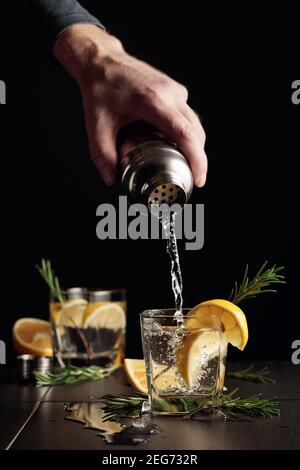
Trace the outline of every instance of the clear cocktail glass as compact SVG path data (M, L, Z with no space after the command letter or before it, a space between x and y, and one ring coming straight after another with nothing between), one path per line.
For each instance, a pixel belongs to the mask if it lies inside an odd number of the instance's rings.
M208 315L187 315L190 309L183 309L183 315L181 319L174 315L175 309L158 309L154 310L146 310L140 314L142 339L146 370L149 401L152 415L181 415L193 413L200 419L220 416L218 409L219 398L223 390L227 349L227 344L219 317L212 314Z

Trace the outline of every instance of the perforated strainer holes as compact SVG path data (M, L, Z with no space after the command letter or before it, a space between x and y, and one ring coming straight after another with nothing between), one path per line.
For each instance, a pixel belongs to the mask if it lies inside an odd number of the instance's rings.
M172 183L168 183L161 185L154 189L150 195L148 199L148 203L157 205L165 203L171 205L174 203L178 203L183 206L185 202L185 193L181 187Z

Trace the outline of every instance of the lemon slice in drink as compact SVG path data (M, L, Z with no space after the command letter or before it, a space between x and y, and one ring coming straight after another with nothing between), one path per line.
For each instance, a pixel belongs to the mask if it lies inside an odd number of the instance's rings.
M60 310L56 316L56 325L64 327L81 327L83 322L83 313L87 305L87 301L83 299L73 299L62 304Z
M178 386L178 380L176 376L176 369L174 366L170 367L169 365L163 364L158 364L153 362L152 368L153 382L153 386L162 393L167 393L171 389Z
M110 329L117 330L125 328L126 322L126 318L124 309L117 303L113 302L105 302L107 303L102 303L94 308L90 308L91 306L88 307L89 313L85 313L84 318L84 327L86 328L90 327L99 329L100 328L105 328Z
M203 370L203 366L207 364L209 360L219 356L220 340L220 336L218 331L205 330L201 332L194 332L183 341L176 352L176 363L178 371L188 386L192 387L193 385L201 375L201 371Z
M217 389L218 391L222 391L224 386L225 378L225 365L222 363L220 363L219 375L217 383Z
M126 377L134 389L138 392L146 396L148 392L147 389L147 381L145 363L144 359L130 359L126 358L124 361L124 372Z
M180 374L190 388L201 375L201 360L203 364L216 356L225 357L227 342L243 351L248 341L248 329L246 317L241 309L234 304L226 300L218 299L204 302L193 308L187 315L185 321L185 327L192 332L183 342L178 349L176 356L176 364ZM223 330L221 341L218 332L214 330L215 315L220 320ZM218 389L223 385L224 380L225 368L220 366L220 373Z
M206 327L206 322L209 321L210 315L216 315L220 320L226 337L228 342L242 351L245 347L248 340L248 327L246 317L243 311L236 305L229 301L221 299L216 299L203 302L196 306L187 314L186 325L189 329L194 329Z

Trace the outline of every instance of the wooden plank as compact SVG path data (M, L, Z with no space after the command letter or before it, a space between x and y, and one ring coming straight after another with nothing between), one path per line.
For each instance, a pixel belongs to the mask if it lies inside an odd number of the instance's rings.
M9 444L22 426L30 415L35 405L34 403L26 402L1 402L0 405L0 449L5 449Z

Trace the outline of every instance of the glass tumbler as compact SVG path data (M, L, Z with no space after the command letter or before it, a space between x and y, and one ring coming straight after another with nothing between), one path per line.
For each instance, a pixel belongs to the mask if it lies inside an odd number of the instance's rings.
M56 356L62 364L85 365L94 364L103 366L110 365L120 365L124 359L126 316L126 294L124 289L113 289L107 290L79 288L71 288L61 292L59 298L50 295L50 316L52 328L53 348Z
M157 309L144 311L140 315L142 340L146 371L149 400L152 414L157 415L177 415L195 413L206 417L215 415L218 408L218 401L223 389L227 348L227 343L219 318L214 315L187 315L190 309L183 309L183 318L174 317L175 309Z

